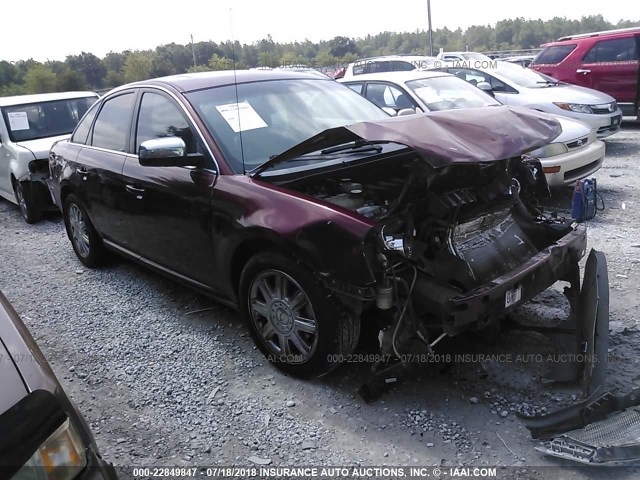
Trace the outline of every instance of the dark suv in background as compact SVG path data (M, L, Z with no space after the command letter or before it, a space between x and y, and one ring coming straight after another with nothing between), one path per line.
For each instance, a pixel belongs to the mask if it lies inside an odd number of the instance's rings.
M590 33L561 37L557 41L542 45L543 49L532 62L530 67L540 72L551 76L559 80L601 91L614 97L625 116L639 116L640 102L639 80L640 72L640 27Z

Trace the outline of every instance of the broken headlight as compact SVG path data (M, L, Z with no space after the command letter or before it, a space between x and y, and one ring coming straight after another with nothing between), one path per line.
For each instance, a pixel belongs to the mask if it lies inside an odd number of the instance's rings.
M74 478L85 468L87 461L84 447L79 434L70 420L66 419L64 423L45 441L28 461L12 478L16 480L30 479L35 478L46 480L70 480Z

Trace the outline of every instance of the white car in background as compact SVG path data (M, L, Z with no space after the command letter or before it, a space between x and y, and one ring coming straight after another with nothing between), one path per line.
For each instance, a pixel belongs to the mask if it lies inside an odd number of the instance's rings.
M447 62L451 61L458 62L470 62L468 61L477 62L492 62L493 60L488 56L484 54L475 52L470 52L439 52L436 58L443 61Z
M40 219L42 212L52 207L52 201L45 182L49 175L48 159L50 147L57 141L68 137L84 114L99 97L96 93L85 91L0 97L0 196L18 205L22 215L28 223L34 223Z
M472 85L453 75L436 71L413 71L409 72L388 72L380 74L361 75L356 78L338 80L386 111L394 110L398 115L443 110L480 107L500 105L498 101ZM596 138L595 132L582 122L560 116L554 116L562 125L562 133L552 143L529 153L541 161L549 186L554 187L573 184L578 180L594 173L601 167L605 156L605 144Z
M549 113L576 119L586 123L596 131L597 138L605 138L617 132L620 128L622 114L614 98L607 94L588 88L564 83L530 69L509 62L494 61L495 68L473 68L452 62L437 69L451 73L472 84L492 93L498 101L505 105L523 106Z
M336 79L345 78L349 78L365 74L396 71L410 71L418 69L427 69L441 66L442 62L435 57L414 55L389 55L360 59L340 69L333 73L332 78Z

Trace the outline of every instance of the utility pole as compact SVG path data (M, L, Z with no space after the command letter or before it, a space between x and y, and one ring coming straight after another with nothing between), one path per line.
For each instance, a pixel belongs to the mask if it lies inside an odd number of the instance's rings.
M433 56L433 34L432 30L431 13L430 0L427 0L428 16L429 39L430 55L431 56Z
M190 35L191 39L191 46L192 52L193 62L194 70L196 67L196 61L194 45L193 39L193 35L192 34Z

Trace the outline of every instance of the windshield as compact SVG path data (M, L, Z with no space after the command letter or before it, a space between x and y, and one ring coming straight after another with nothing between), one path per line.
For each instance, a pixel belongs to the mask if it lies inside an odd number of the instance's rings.
M12 142L18 142L70 134L74 129L79 120L97 99L97 96L18 105L3 107L2 111Z
M189 93L186 96L204 121L209 131L219 145L232 169L238 173L251 170L290 148L327 129L354 123L388 118L387 114L352 90L331 80L320 79L278 80L222 86Z
M497 62L497 67L494 71L501 75L515 84L527 88L543 88L558 84L558 81L547 76L539 73L533 70L516 64L505 62Z
M476 87L457 77L451 76L441 76L410 81L405 84L426 104L428 110L432 111L500 105L500 103Z

